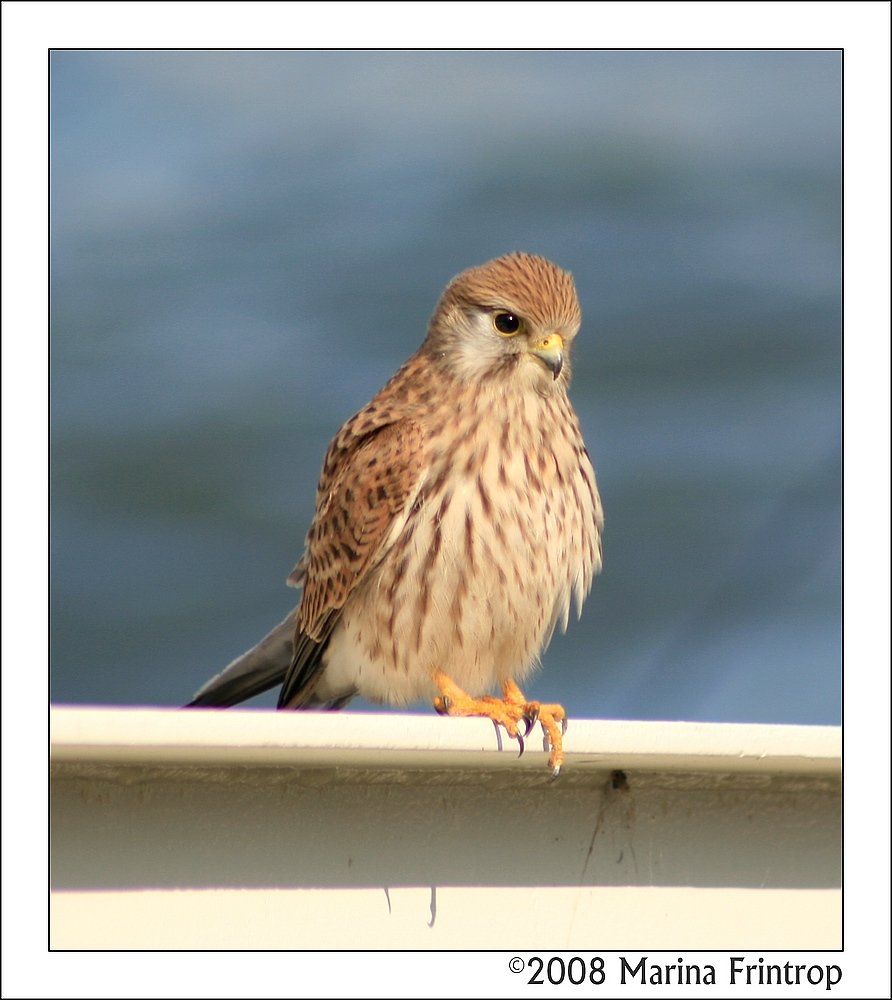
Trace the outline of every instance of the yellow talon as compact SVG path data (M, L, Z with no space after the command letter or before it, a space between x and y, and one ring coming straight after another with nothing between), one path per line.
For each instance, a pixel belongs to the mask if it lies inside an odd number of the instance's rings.
M528 700L515 682L509 679L503 683L502 699L491 696L474 697L467 694L447 675L441 671L436 671L433 678L440 692L433 702L434 709L440 714L461 717L484 717L503 727L510 737L519 740L521 755L524 749L524 738L537 721L542 727L550 747L548 766L555 777L559 774L564 760L562 736L566 729L566 712L560 704L545 704ZM523 720L527 731L522 736L517 726Z

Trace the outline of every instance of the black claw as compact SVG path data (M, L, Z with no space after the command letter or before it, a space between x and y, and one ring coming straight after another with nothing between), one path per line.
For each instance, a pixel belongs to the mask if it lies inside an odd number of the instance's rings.
M534 706L529 708L524 717L528 720L529 729L539 720L539 706Z
M516 738L519 744L520 749L519 750L518 758L522 757L524 753L525 747L524 738L518 731Z
M568 726L568 721L566 717L561 720L562 734L566 734Z
M434 701L434 707L438 714L443 715L448 714L450 702L450 700L447 695L443 695Z
M528 737L531 730L532 730L535 720L530 718L529 716L524 716L523 721L525 725L525 730L523 734L524 737Z
M503 748L502 737L502 731L500 726L498 722L494 719L489 719L493 724L497 740L497 749L501 752Z

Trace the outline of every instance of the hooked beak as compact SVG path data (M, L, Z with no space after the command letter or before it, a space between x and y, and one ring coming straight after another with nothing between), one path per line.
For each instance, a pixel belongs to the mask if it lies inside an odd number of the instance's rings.
M556 333L552 333L543 339L530 343L529 352L540 359L552 373L554 380L558 377L561 371L563 363L563 354L564 342L562 337Z

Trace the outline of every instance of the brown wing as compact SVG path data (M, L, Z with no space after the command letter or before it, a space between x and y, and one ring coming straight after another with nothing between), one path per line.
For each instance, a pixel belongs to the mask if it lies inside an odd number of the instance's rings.
M423 435L419 425L405 418L383 425L361 435L353 434L353 421L346 426L331 445L325 461L317 495L316 513L308 535L305 555L292 575L292 582L303 582L303 592L297 615L293 657L279 700L279 706L298 707L310 700L326 644L348 598L386 554L401 520L405 519L419 492L423 475Z

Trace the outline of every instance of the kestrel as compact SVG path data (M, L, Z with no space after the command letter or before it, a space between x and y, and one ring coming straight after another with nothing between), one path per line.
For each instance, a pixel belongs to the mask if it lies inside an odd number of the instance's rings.
M374 398L339 429L325 456L304 553L287 582L303 589L299 606L263 640L202 687L190 705L227 707L281 684L278 708L342 707L355 696L399 706L427 698L441 714L487 716L521 743L538 719L550 744L549 766L556 775L563 761L564 708L526 700L517 683L532 671L558 623L566 630L571 601L579 612L601 563L602 510L594 473L568 393L571 349L582 319L572 276L543 257L514 252L458 274L443 291L422 344ZM489 694L500 685L502 698Z

